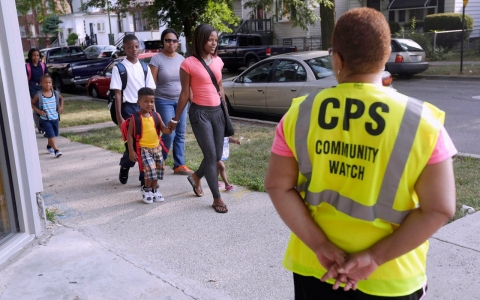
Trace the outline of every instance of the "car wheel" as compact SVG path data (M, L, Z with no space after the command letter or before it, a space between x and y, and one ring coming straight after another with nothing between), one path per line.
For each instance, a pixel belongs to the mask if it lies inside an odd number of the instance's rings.
M247 60L247 68L251 67L252 66L259 61L255 58L251 58Z
M99 99L100 97L99 93L96 87L92 86L90 89L90 95L92 98L96 98Z
M54 89L58 91L60 93L62 92L63 88L63 84L61 78L58 76L54 76L53 79L53 85Z

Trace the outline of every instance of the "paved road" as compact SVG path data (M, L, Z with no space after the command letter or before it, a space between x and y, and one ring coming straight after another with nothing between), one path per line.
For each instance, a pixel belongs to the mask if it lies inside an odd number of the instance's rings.
M480 155L480 150L475 142L479 135L480 129L480 91L478 82L469 81L431 80L415 79L410 80L394 79L394 86L399 92L421 100L427 101L435 105L446 112L446 117L445 126L460 153L467 153Z

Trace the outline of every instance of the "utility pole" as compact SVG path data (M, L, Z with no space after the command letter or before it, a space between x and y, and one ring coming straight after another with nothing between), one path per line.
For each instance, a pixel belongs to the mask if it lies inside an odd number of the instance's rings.
M110 14L110 2L111 1L107 0L107 9L109 24L109 43L110 45L114 45L114 37L112 33L112 28Z
M460 73L464 72L463 71L463 46L464 40L465 22L465 8L468 2L468 0L463 0L463 4L462 21L462 26L461 43L461 51L460 68Z

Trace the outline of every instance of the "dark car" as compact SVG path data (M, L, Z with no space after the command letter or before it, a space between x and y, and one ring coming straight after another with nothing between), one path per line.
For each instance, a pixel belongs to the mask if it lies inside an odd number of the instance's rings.
M117 46L107 45L94 45L87 47L84 51L85 55L89 58L108 57L112 57L119 50L115 47Z
M425 52L421 46L413 40L409 39L392 38L391 43L391 47L392 51L389 59L386 64L386 70L393 74L397 74L404 77L409 77L422 72L429 68L429 64L426 60L426 56Z
M146 40L144 41L145 47L145 53L156 53L161 52L161 51L163 48L163 44L161 40Z
M271 46L263 44L261 36L257 34L234 34L232 35L222 35L219 40L218 47L218 56L221 57L224 63L224 67L228 69L228 71L233 72L239 68L244 66L249 67L260 61L269 57L275 55L293 52L297 52L297 48L294 46Z

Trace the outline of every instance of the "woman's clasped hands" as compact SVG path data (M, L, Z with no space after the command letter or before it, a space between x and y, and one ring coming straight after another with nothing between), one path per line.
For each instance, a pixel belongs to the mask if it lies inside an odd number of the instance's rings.
M344 290L347 291L351 289L356 290L358 281L367 279L369 275L375 271L379 266L373 254L369 249L353 254L348 254L336 246L332 242L327 241L315 252L318 259L321 264L327 271L320 280L324 282L330 279L334 279L335 281L332 289L336 290L344 283Z

